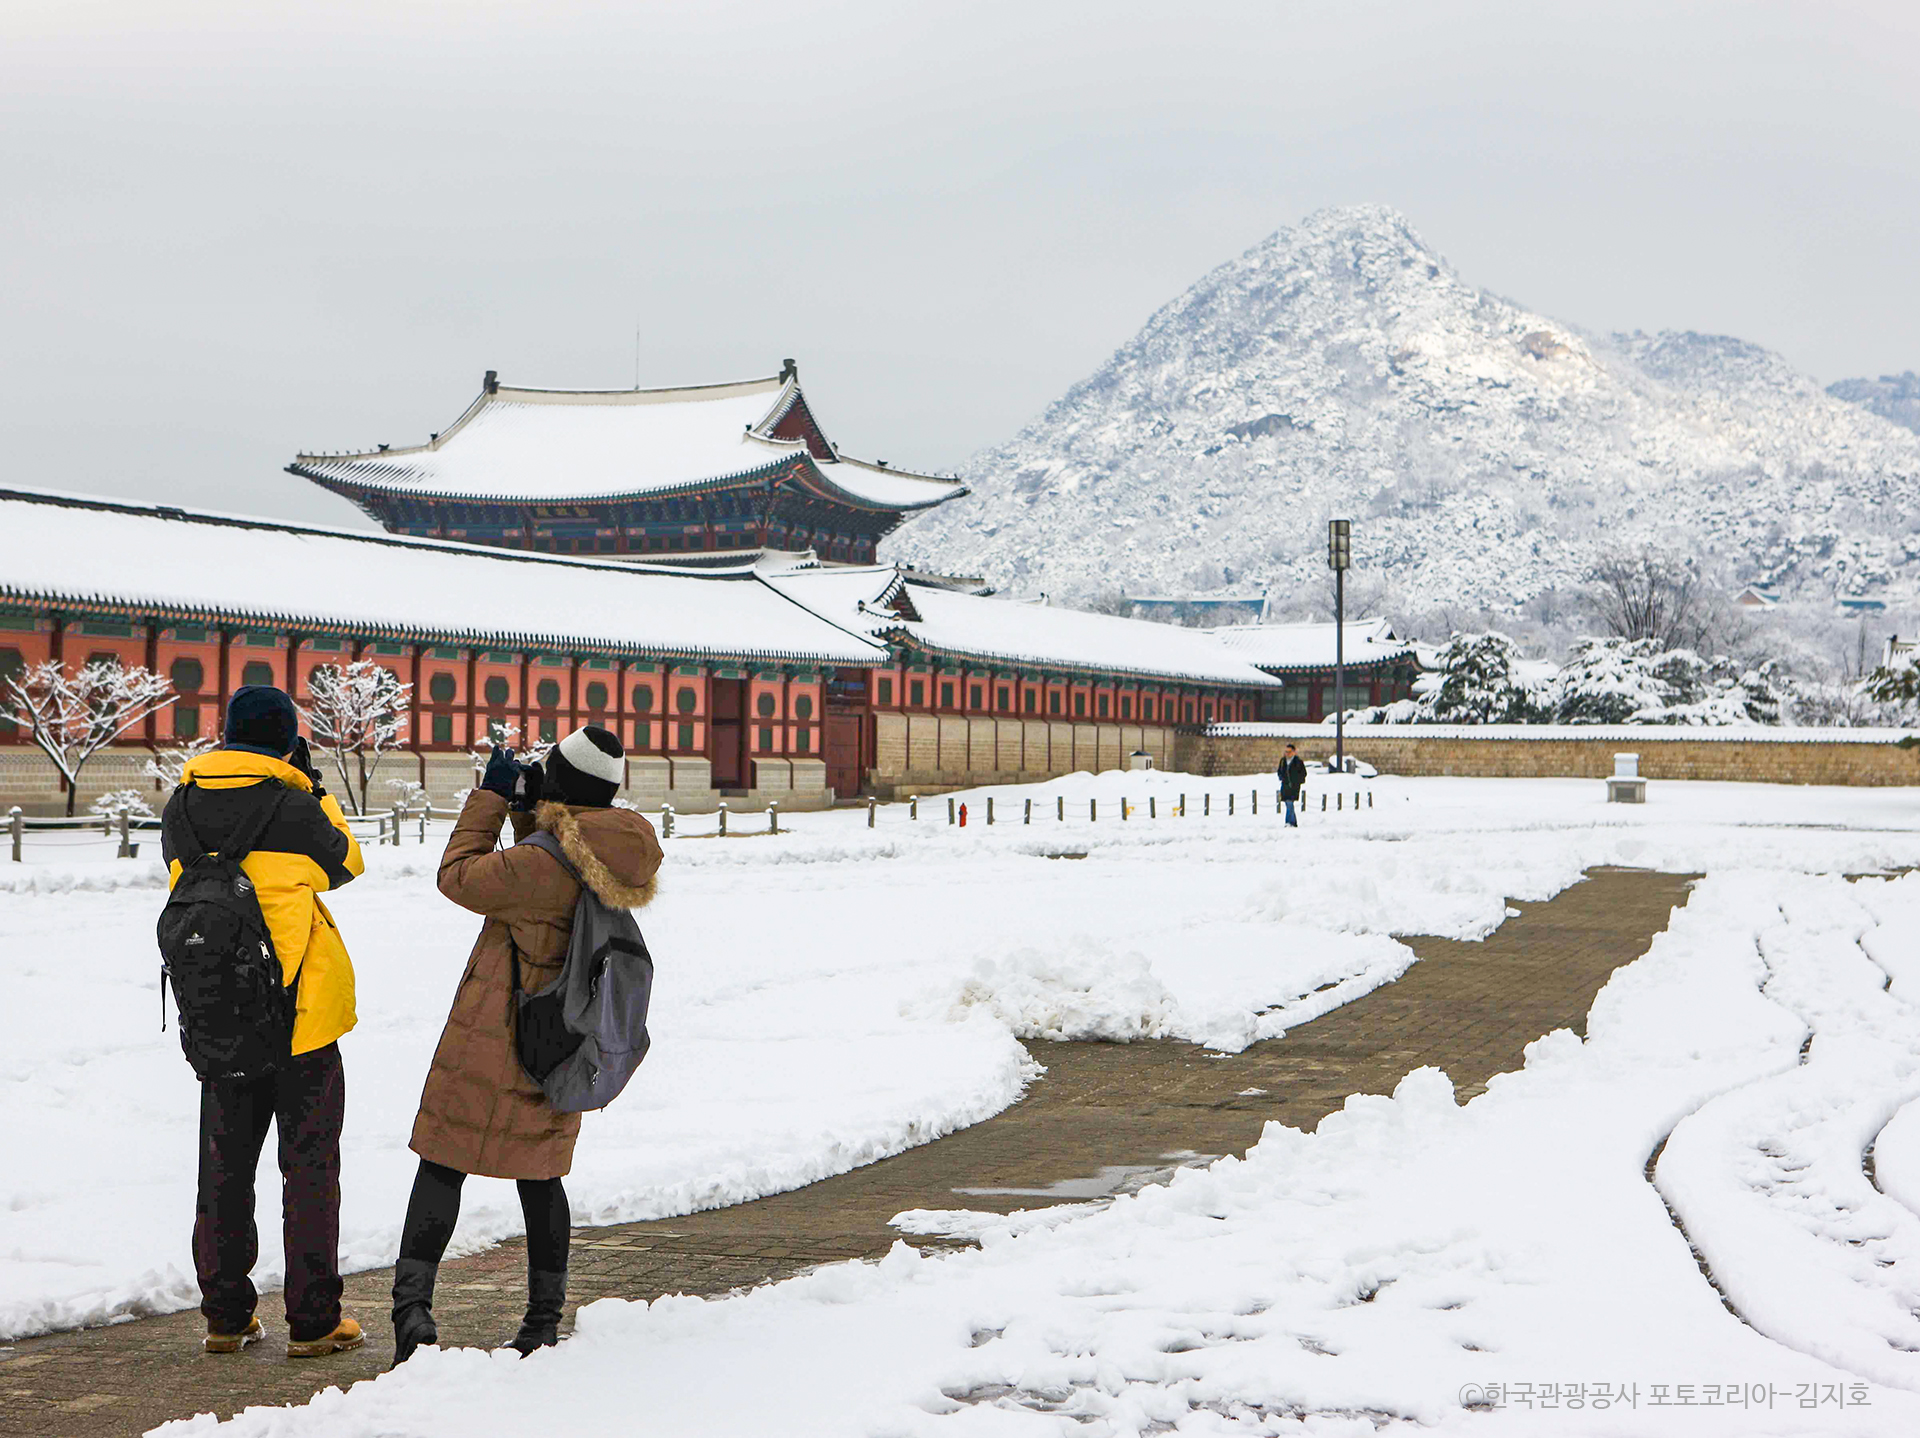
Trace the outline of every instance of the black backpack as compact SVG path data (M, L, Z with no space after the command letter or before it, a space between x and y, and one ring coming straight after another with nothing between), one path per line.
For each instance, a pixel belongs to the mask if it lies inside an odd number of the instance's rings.
M296 1002L293 990L284 985L281 967L254 886L241 867L285 801L286 789L277 779L264 778L259 787L272 796L232 834L216 855L208 853L187 819L188 801L195 787L190 780L181 790L169 840L182 871L156 924L162 961L162 1028L165 1024L165 984L170 978L179 1015L181 1048L200 1080L244 1081L270 1075L290 1060Z

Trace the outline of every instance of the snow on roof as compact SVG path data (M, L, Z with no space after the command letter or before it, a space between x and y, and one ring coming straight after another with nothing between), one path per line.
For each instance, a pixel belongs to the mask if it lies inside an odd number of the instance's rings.
M589 647L655 654L870 664L884 660L884 649L799 606L749 569L709 575L562 558L480 546L324 529L43 492L0 489L0 596L75 604L121 605L317 629L361 629L534 648Z
M492 385L453 425L426 445L341 454L299 454L288 469L324 485L449 499L566 501L669 493L721 480L747 477L805 456L832 486L867 504L900 509L924 508L963 492L957 481L924 477L850 460L813 458L804 440L776 437L770 432L800 396L796 377L785 375L733 383L665 389L606 391L562 391Z
M923 648L948 654L1014 664L1253 687L1276 687L1276 680L1224 650L1202 631L1069 609L958 593L943 587L911 582L892 566L795 568L768 574L769 581L815 611L865 635L906 637Z
M871 505L902 510L924 508L968 492L958 481L918 475L855 459L845 455L838 455L831 461L814 460L817 470L831 485Z
M1336 624L1316 622L1233 626L1213 629L1208 632L1234 654L1264 670L1331 669L1336 661ZM1348 665L1374 664L1416 655L1414 642L1397 638L1386 619L1348 620L1344 626L1344 659Z

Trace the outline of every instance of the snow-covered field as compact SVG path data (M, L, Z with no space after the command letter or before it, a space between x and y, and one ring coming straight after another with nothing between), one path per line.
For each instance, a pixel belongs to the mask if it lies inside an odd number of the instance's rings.
M524 1364L476 1352L444 1352L300 1411L242 1418L243 1433L517 1433L560 1412L595 1429L671 1433L1368 1432L1387 1417L1530 1432L1920 1432L1920 1217L1920 1065L1920 876L1849 884L1836 875L1920 863L1920 797L1912 792L1658 783L1646 808L1604 805L1594 781L1372 780L1373 805L1278 828L1269 785L1249 814L1250 782L1193 778L1112 774L994 793L999 824L982 827L985 791L967 795L969 827L949 827L943 799L879 811L794 816L784 837L673 840L660 901L643 919L660 964L655 1052L629 1096L587 1125L569 1188L581 1221L662 1215L790 1187L974 1121L1013 1101L1026 1077L1014 1034L1184 1037L1235 1049L1366 991L1412 960L1392 934L1483 935L1502 921L1505 897L1548 898L1597 862L1708 872L1668 934L1602 991L1585 1044L1563 1032L1535 1044L1527 1068L1463 1107L1437 1072L1410 1074L1393 1097L1358 1097L1310 1136L1273 1125L1255 1151L1061 1222L919 1214L902 1226L980 1232L980 1252L835 1267L732 1300L593 1304L563 1348ZM194 1109L193 1079L159 1025L150 934L159 893L145 864L63 857L0 874L0 944L8 957L0 1052L0 1176L0 1330L16 1333L194 1302L189 1262ZM421 1076L475 922L432 892L431 849L370 850L370 874L334 904L360 970L362 1026L346 1042L350 1092L344 1247L357 1266L390 1260L413 1162L403 1146ZM508 1184L473 1186L459 1242L471 1247L513 1230L518 1212ZM1670 1205L1750 1327L1727 1311L1673 1224Z

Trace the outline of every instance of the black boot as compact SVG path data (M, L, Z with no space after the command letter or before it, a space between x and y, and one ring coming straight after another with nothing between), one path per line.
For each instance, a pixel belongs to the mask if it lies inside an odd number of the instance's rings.
M529 1303L525 1317L516 1335L503 1346L517 1350L523 1357L542 1347L556 1345L566 1290L566 1270L555 1271L529 1271Z
M394 1367L406 1362L419 1347L438 1344L437 1327L431 1311L438 1265L421 1260L400 1259L395 1267L392 1319L395 1336Z

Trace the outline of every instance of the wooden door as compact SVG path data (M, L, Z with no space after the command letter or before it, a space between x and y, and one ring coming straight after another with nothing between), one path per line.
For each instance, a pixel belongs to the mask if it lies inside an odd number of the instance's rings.
M710 750L711 782L715 789L733 789L746 787L748 774L746 696L748 685L746 680L714 680L711 684Z
M842 713L829 711L825 718L823 740L827 784L837 798L850 798L858 795L861 785L863 716L858 713Z

